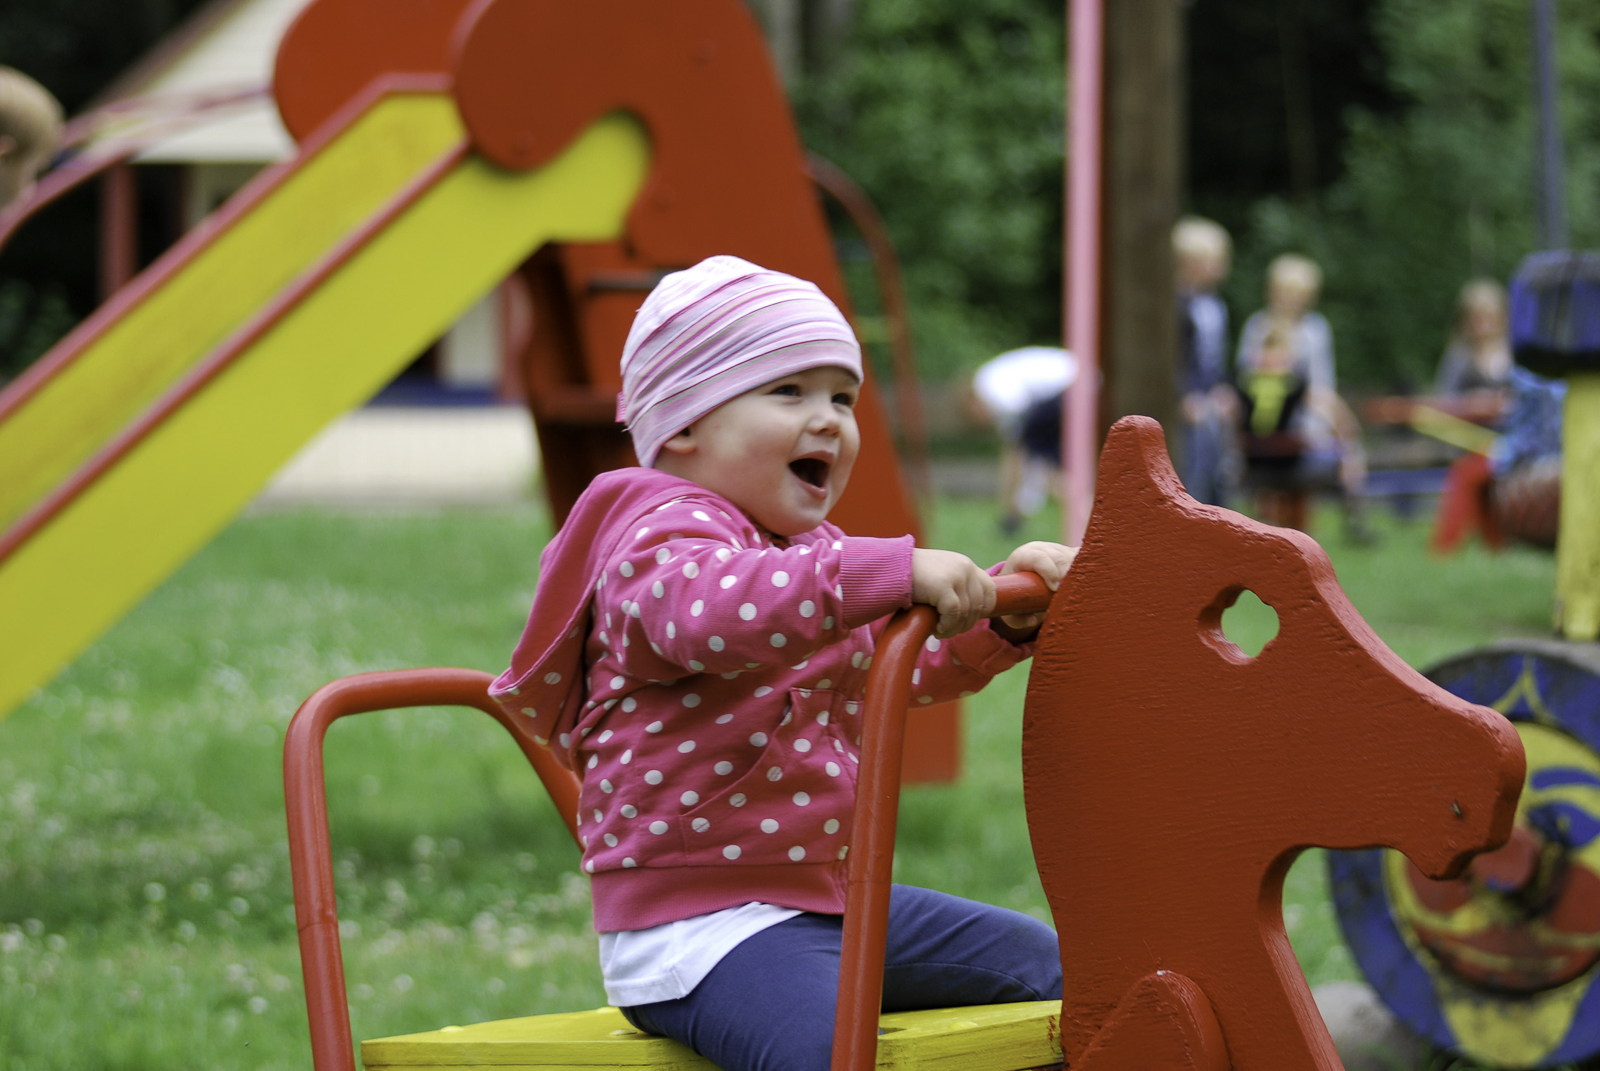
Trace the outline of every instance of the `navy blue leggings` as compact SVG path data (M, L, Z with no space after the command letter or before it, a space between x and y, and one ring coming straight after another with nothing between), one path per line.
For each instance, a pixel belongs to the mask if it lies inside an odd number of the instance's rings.
M636 1028L678 1040L726 1071L829 1071L840 961L842 918L834 915L804 914L766 929L737 945L686 997L622 1009ZM1049 926L1020 913L916 887L896 885L892 888L883 999L884 1012L1061 998L1063 982L1056 934Z

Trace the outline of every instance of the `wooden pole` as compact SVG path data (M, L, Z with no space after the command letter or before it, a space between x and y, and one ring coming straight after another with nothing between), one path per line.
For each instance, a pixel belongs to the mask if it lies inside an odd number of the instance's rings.
M1068 182L1066 216L1065 341L1080 363L1080 373L1064 406L1063 449L1067 479L1063 530L1068 543L1080 542L1093 503L1096 460L1103 429L1123 415L1153 416L1171 433L1177 426L1177 321L1171 234L1180 204L1181 159L1179 121L1181 111L1182 13L1178 0L1069 0Z
M1180 206L1180 134L1182 11L1179 0L1120 0L1107 6L1105 36L1104 238L1101 361L1105 370L1101 411L1102 428L1127 415L1151 416L1163 424L1171 453L1177 437L1177 300L1171 238Z

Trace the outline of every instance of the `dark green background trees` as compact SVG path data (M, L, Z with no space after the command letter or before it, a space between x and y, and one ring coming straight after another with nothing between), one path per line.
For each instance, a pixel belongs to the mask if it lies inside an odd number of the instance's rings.
M1188 207L1221 220L1235 234L1238 261L1226 292L1236 317L1259 307L1265 263L1280 251L1301 250L1321 260L1328 274L1324 307L1335 327L1342 381L1374 390L1426 385L1450 328L1456 291L1472 275L1506 276L1534 246L1533 123L1529 0L1196 0L1188 10ZM796 95L806 140L856 175L881 206L906 256L920 351L928 375L947 376L1006 346L1059 338L1061 4L1052 0L861 0L850 39L833 64L807 74ZM1570 216L1575 246L1600 243L1600 6L1566 0L1558 5Z
M1325 309L1335 325L1343 381L1385 390L1427 381L1449 327L1455 290L1474 273L1504 277L1535 243L1528 0L1195 0L1188 8L1188 207L1219 219L1235 233L1239 258L1226 294L1239 317L1259 304L1261 271L1272 254L1295 248L1319 258L1328 272ZM804 0L809 35L791 90L806 143L853 173L889 219L905 263L923 369L928 378L947 378L1007 346L1059 339L1062 142L1062 0ZM75 110L198 4L198 0L56 0L0 7L0 61L30 71ZM0 377L12 374L93 306L95 201L91 191L54 208L0 255ZM1559 44L1573 242L1582 247L1600 244L1600 4L1561 0ZM869 275L859 263L850 269L871 311Z

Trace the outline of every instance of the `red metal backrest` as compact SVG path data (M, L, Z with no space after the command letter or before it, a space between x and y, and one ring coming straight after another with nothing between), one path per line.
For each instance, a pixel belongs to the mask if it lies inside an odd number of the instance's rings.
M505 727L531 762L576 843L577 779L487 695L491 675L467 669L419 669L362 674L334 681L320 688L303 704L291 721L284 745L285 797L296 916L306 993L315 1071L356 1071L340 945L323 766L323 742L331 722L347 715L418 706L468 706L484 711Z

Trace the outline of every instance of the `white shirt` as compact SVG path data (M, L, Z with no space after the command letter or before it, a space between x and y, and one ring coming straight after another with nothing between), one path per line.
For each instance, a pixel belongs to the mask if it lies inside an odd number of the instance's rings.
M983 364L974 374L973 389L997 422L1003 425L1019 418L1032 403L1052 397L1070 386L1077 374L1077 361L1068 351L1054 347L1035 346L1008 351Z
M746 939L770 927L803 913L796 909L755 902L640 930L599 934L599 954L608 1004L626 1007L682 998L690 993L720 960Z

